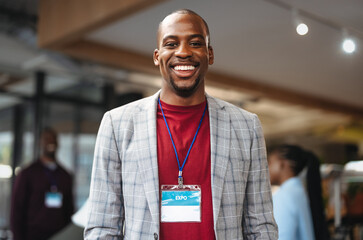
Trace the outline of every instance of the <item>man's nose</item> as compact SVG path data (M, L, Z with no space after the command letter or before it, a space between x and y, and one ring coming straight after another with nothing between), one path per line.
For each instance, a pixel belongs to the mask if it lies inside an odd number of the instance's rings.
M182 43L184 44L180 44L179 47L175 53L176 56L182 58L186 58L192 56L192 52L189 45L186 43Z

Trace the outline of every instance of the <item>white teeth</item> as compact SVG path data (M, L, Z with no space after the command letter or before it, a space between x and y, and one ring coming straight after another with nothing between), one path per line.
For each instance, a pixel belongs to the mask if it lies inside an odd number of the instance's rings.
M190 70L194 70L195 68L194 66L190 65L178 65L173 68L176 70L185 70L183 71Z

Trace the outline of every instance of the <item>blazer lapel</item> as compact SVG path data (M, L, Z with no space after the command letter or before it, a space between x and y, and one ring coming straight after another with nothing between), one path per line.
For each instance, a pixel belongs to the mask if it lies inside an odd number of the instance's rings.
M214 226L216 226L217 221L221 204L224 181L226 173L229 157L230 133L230 119L229 114L225 111L224 106L220 106L217 101L213 98L207 95L209 113L210 123L211 151L211 176L212 194L213 208Z
M148 203L153 220L158 227L159 225L159 184L158 171L157 152L157 148L156 121L157 101L159 94L159 92L150 98L150 102L144 106L136 116L134 116L135 130L137 134L136 140L138 145L138 154L139 158L138 163L143 181L146 198Z

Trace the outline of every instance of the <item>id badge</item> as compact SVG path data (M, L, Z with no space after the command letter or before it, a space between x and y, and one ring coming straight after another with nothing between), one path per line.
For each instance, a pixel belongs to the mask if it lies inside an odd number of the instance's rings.
M201 187L197 185L185 185L181 188L177 185L161 185L161 222L201 222Z
M46 192L45 197L45 206L49 208L61 208L62 206L63 197L62 193L56 192Z

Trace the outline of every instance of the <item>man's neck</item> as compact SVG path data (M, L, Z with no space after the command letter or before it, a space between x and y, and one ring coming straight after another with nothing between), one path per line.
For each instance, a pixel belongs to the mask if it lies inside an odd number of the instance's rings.
M40 158L41 162L45 164L53 162L55 162L55 159L51 158L47 156L41 156Z
M190 106L197 105L205 101L206 99L204 92L197 92L192 95L193 96L187 97L183 97L178 95L174 93L166 92L162 90L160 94L160 100L164 102L171 105L182 106Z

